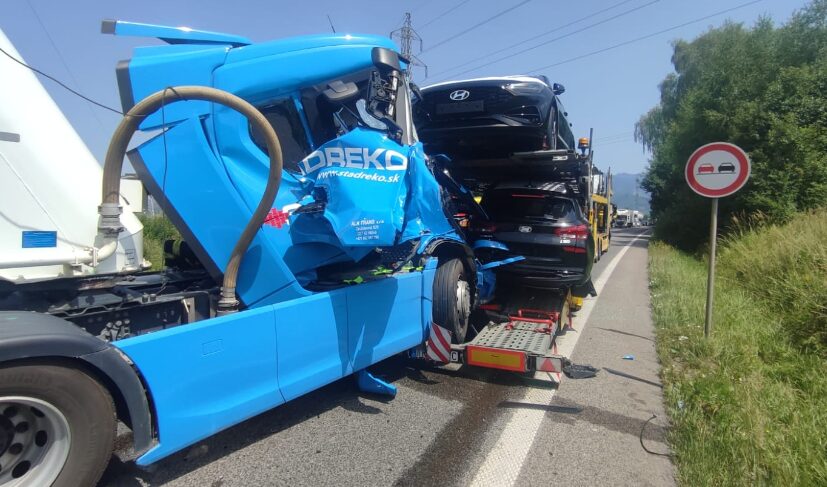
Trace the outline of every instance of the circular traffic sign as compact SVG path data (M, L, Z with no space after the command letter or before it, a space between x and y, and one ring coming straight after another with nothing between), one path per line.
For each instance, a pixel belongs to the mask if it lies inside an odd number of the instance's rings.
M750 161L746 153L740 148L732 144L724 142L714 142L700 147L690 156L685 169L685 177L688 184L693 191L702 196L712 198L718 198L730 195L741 189L748 179L751 171Z

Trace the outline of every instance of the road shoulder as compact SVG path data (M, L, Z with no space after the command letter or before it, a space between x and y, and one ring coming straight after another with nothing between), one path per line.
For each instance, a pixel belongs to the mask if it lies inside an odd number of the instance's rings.
M516 485L546 485L550 483L568 485L674 485L674 468L669 458L665 435L666 420L650 311L647 268L647 240L643 238L633 244L603 289L578 342L572 358L575 363L590 364L602 369L596 378L581 380L564 380L551 402ZM634 235L619 235L612 250L618 251ZM659 454L647 453L641 445L641 440L646 448Z

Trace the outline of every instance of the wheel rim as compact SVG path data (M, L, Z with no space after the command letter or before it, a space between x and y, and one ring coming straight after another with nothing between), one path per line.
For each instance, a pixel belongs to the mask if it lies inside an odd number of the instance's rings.
M456 308L457 312L457 321L461 324L463 331L467 325L471 310L471 301L470 288L468 282L464 280L461 277L457 282L456 296L457 300L457 304Z
M11 487L26 485L51 485L60 473L68 457L71 439L68 421L56 407L40 399L20 396L0 396L0 486Z

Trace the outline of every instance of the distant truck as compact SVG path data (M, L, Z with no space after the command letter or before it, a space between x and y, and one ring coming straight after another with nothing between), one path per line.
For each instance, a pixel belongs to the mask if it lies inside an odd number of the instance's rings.
M643 215L640 211L628 209L618 209L614 221L614 226L620 228L637 227L642 225Z
M642 226L643 222L643 214L639 211L635 210L631 210L631 226L636 227Z
M626 227L631 226L630 210L626 209L618 209L615 217L614 222L615 227L622 228Z

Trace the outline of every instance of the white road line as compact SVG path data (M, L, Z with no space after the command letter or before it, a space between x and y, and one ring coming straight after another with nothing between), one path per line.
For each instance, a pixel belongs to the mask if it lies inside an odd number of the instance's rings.
M474 487L486 487L490 486L503 487L513 486L517 480L546 412L542 409L524 408L515 410L503 429L497 442L486 458L471 483ZM598 297L585 301L576 318L579 323L576 334L567 336L558 346L558 354L570 357L604 286L622 258L634 242L646 235L647 231L634 238L614 256L594 284ZM519 403L550 405L555 389L530 388ZM545 373L538 373L535 377L545 379Z

